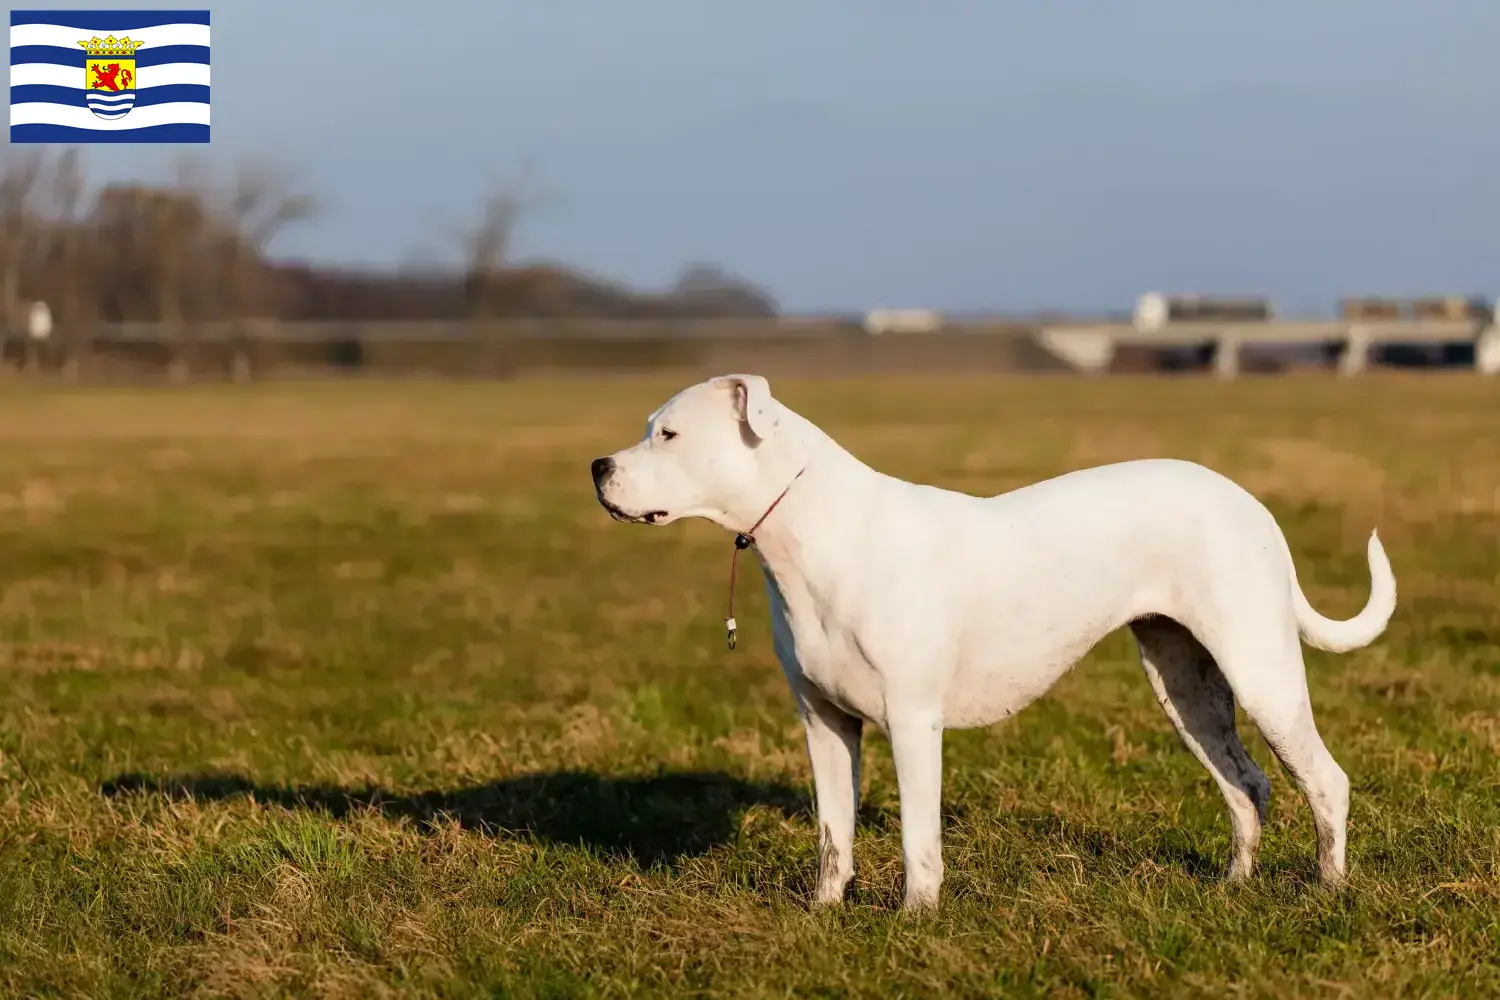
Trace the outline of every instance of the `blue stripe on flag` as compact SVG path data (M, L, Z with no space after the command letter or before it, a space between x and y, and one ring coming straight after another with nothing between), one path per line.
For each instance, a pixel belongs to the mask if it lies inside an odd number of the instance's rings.
M210 87L201 85L181 84L149 87L135 91L135 107L171 103L210 103ZM52 103L84 107L84 95L90 92L80 88L61 87L44 85L23 85L10 87L10 104L33 103ZM91 93L109 95L109 91L95 91Z
M115 32L142 29L168 24L210 24L210 10L134 11L90 11L12 10L10 22L12 26L35 24L52 25L99 32Z
M202 124L172 123L136 129L97 130L45 124L10 125L10 143L208 143L210 126Z
M30 63L40 63L84 68L89 57L83 47L73 50L51 46L15 46L10 49L12 66ZM210 48L206 46L178 45L140 49L134 56L138 69L176 63L210 64Z

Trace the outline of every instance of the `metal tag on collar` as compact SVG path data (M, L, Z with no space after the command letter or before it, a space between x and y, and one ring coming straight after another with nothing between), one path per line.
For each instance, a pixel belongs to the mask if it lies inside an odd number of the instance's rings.
M726 637L728 649L734 650L736 646L736 618L725 618L726 632Z

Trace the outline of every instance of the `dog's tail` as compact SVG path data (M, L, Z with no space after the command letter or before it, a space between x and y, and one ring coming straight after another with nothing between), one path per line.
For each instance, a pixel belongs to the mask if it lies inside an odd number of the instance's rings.
M1371 576L1371 592L1365 607L1353 618L1341 621L1327 618L1312 608L1297 581L1294 569L1292 582L1296 620L1303 640L1317 648L1333 652L1344 652L1363 647L1374 641L1385 629L1394 611L1396 603L1396 584L1391 565L1376 532L1372 531L1367 547L1367 558Z

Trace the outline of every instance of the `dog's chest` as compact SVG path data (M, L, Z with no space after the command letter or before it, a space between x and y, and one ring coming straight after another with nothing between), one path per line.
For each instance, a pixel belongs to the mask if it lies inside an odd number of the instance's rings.
M835 615L830 615L804 586L793 582L782 584L771 574L766 572L774 643L779 660L793 685L806 684L843 711L879 725L884 725L885 711L884 687L880 676L861 653L857 639Z

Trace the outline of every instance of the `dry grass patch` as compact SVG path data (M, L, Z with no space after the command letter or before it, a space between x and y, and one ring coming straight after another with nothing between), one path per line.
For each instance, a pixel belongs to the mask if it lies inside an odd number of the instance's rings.
M19 996L1203 996L1484 996L1500 986L1500 406L1480 379L1380 377L1358 380L888 378L776 383L774 390L880 470L987 494L1092 464L1157 454L1201 460L1264 496L1284 526L1312 601L1328 614L1351 614L1365 598L1364 537L1378 524L1396 567L1403 604L1385 639L1348 657L1309 654L1309 680L1324 737L1354 782L1349 893L1317 889L1308 810L1246 725L1275 789L1259 874L1244 887L1219 884L1229 836L1218 794L1160 714L1125 638L1113 636L1047 698L1008 724L946 740L947 899L931 921L900 917L899 813L888 745L868 735L855 893L842 913L808 913L817 852L803 737L769 644L763 594L746 585L741 649L725 654L719 620L730 540L707 525L632 530L609 521L588 492L587 461L635 439L646 414L680 386L647 380L469 385L356 383L149 391L44 390L17 385L0 400L0 827L0 994Z

